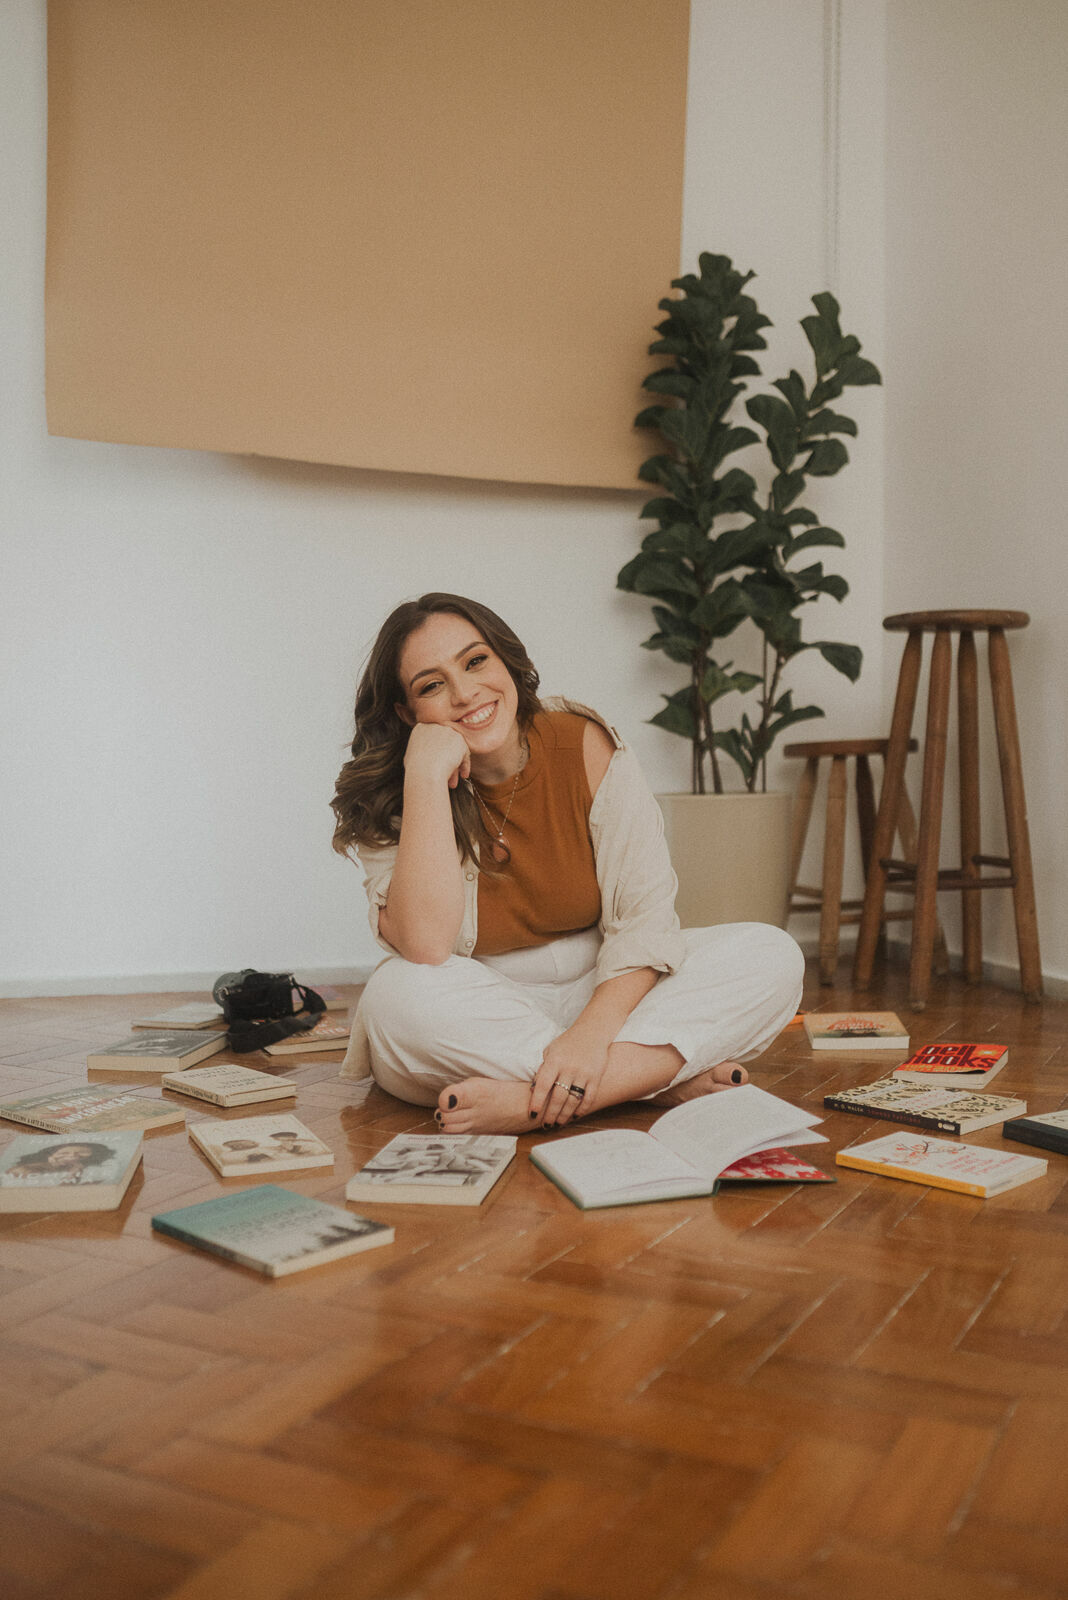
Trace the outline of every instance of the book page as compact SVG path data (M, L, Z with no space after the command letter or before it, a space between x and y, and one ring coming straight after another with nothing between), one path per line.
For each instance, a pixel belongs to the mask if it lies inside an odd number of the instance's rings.
M700 1176L689 1163L674 1154L664 1144L637 1130L604 1130L537 1147L540 1162L585 1198L621 1193L638 1188L684 1182L695 1183Z
M810 1133L812 1125L823 1120L819 1114L807 1112L751 1084L695 1099L671 1110L654 1123L650 1131L655 1139L703 1175L711 1179L740 1156L773 1146L822 1141L822 1136Z

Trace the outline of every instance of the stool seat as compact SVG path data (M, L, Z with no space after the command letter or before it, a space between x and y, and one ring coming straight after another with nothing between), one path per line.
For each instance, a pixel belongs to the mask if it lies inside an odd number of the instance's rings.
M1029 613L1012 610L934 610L891 615L883 620L883 628L889 631L988 631L992 629L1014 629L1026 627L1030 620Z
M876 946L884 920L884 899L887 889L914 895L908 999L915 1010L926 1005L936 944L936 896L940 889L961 892L963 965L966 980L977 983L982 975L982 928L979 890L1008 889L1012 891L1022 991L1029 1000L1041 999L1042 982L1034 888L1021 757L1006 630L1026 627L1030 616L1022 611L961 609L905 613L884 618L884 629L908 633L901 663L855 959L854 981L861 990L870 983ZM980 842L980 776L978 666L975 633L985 632L1008 850L1007 856L984 852ZM899 816L907 802L904 775L921 666L924 633L932 633L921 805L916 856L910 861L891 854ZM956 657L958 724L960 867L952 870L939 870L945 766L953 668L952 635L959 635Z

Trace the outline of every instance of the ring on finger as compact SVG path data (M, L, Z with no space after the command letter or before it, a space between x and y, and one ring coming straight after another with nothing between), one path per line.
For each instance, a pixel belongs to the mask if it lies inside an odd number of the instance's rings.
M586 1092L585 1088L575 1085L570 1085L567 1089L567 1093L578 1098L584 1098Z

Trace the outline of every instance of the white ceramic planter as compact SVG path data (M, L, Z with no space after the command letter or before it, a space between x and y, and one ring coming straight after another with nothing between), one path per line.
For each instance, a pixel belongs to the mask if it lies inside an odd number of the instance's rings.
M726 922L759 921L781 926L789 884L789 831L791 795L787 793L702 795L658 794L672 863L680 882L676 906L683 927L709 926Z

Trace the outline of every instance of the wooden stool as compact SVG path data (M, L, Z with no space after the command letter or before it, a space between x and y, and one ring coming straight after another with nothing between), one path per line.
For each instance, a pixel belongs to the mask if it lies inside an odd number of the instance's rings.
M962 890L964 975L972 983L982 976L981 908L976 892L988 888L1011 888L1013 895L1022 991L1030 1000L1042 997L1042 983L1034 890L1019 740L1005 630L1028 625L1027 613L1004 610L963 610L908 613L884 618L884 629L908 632L901 665L855 961L854 980L860 989L869 985L887 888L906 888L915 894L909 984L909 1002L917 1011L924 1008L929 990L938 889ZM980 833L978 703L976 632L988 633L988 656L1009 853L1008 857L981 854ZM890 857L897 819L905 795L904 772L919 678L924 631L933 633L918 849L915 864ZM952 663L950 635L960 634L957 658L961 865L957 870L938 870ZM1008 870L1000 876L981 876L983 866Z
M840 926L859 923L862 900L842 900L846 820L847 760L856 758L855 785L863 873L866 883L872 855L876 815L870 756L886 757L887 739L855 739L795 743L785 747L784 756L806 760L795 797L791 831L790 884L783 926L793 914L820 912L819 956L821 984L831 984L836 974ZM798 880L819 774L819 761L827 756L832 761L828 781L821 888L800 884ZM899 809L897 827L905 859L915 860L916 840L915 817L906 791ZM884 912L883 921L912 917L912 909ZM940 926L937 931L938 954L948 962ZM908 750L917 750L916 740L909 740Z

